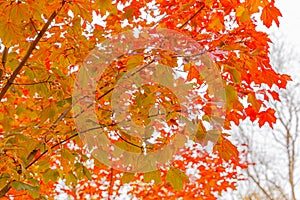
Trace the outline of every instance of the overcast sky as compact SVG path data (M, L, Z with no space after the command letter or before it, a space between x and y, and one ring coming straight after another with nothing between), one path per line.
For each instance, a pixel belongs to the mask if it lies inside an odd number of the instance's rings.
M280 23L279 32L286 36L286 39L294 45L295 49L300 56L300 1L298 0L275 0L276 4L281 11L283 16L284 17L280 17ZM275 32L278 32L278 30L274 25L271 30Z

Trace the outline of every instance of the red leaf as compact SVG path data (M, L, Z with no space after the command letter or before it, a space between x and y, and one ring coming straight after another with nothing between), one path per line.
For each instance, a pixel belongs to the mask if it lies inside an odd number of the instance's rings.
M30 93L28 89L23 89L22 91L24 96L28 96Z
M269 124L271 128L273 128L273 124L276 123L275 110L270 108L265 111L260 112L257 116L259 119L258 123L261 128L265 123L268 123Z
M292 79L289 75L285 74L282 75L281 74L277 84L280 88L284 88L285 90L287 83L287 81L292 81Z
M261 20L262 20L264 25L269 28L272 24L272 23L274 20L278 27L279 26L279 22L278 17L282 15L279 9L274 6L274 2L272 2L267 5L267 6L263 8L261 16Z
M49 57L48 59L47 57L45 64L47 69L50 70L51 66Z
M239 125L239 121L242 120L246 119L245 118L245 116L239 113L238 112L237 110L233 110L228 114L227 118L228 120L233 122L237 125Z
M274 91L269 91L267 92L271 95L274 100L280 101L280 100L278 92Z
M250 104L245 110L245 111L247 114L247 116L249 116L251 121L253 122L254 121L257 119L257 113Z

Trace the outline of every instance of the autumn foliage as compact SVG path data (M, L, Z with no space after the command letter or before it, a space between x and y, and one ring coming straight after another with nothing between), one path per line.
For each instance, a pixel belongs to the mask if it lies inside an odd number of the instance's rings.
M257 26L261 21L268 29L274 21L279 26L278 18L281 14L274 4L274 0L250 0L246 1L234 0L169 0L144 1L104 0L85 1L81 0L10 1L0 0L0 37L1 41L0 90L0 197L6 198L13 195L17 199L35 199L52 198L63 193L72 196L76 199L113 199L125 193L129 199L158 199L183 197L185 199L214 199L230 188L235 189L236 183L241 178L236 169L247 167L247 163L241 158L245 152L239 152L236 146L227 138L232 123L237 124L248 117L253 121L258 121L260 126L267 124L271 127L276 122L275 111L267 103L272 100L280 101L276 88L285 88L291 77L275 72L271 65L268 54L271 41L266 33L258 31ZM175 157L169 164L160 166L158 170L141 173L132 173L104 165L93 157L78 135L72 108L72 97L78 71L89 54L97 45L113 35L139 28L157 29L162 28L173 30L185 35L197 42L207 56L212 63L208 64L218 70L225 96L224 113L220 112L218 117L212 115L211 111L217 107L211 103L204 103L200 97L196 99L198 103L203 103L204 116L199 121L199 126L194 138L189 144L178 150L181 158ZM139 65L150 63L154 54L161 57L160 63L170 66L171 71L177 67L177 57L171 52L158 51L149 53L138 51L134 53L128 53L111 63L111 68L106 71L97 86L96 103L103 106L111 99L111 87L119 79L117 75ZM142 116L131 119L142 126L149 121L140 109L155 103L153 91L162 93L161 99L168 97L169 101L163 105L173 111L172 118L166 118L168 125L178 126L176 119L177 106L170 103L173 97L171 93L167 93L163 87L153 86L143 94L132 100L131 111L134 116ZM197 88L202 84L210 84L193 64L183 61L183 72L187 74L187 82ZM121 133L114 143L129 151L133 151L143 143L138 138ZM112 128L111 110L97 109L97 116L103 127ZM208 131L202 123L212 123L219 120L225 123L218 130ZM172 141L172 136L166 130L159 142L165 143ZM203 147L211 142L214 143L212 153L208 153ZM159 148L161 143L156 143L150 147L152 152ZM204 97L208 101L214 98L207 93ZM137 102L138 97L144 99Z

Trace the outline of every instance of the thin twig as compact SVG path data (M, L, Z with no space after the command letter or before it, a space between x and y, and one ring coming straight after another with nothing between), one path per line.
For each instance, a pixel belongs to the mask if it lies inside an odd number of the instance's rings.
M38 160L46 154L48 153L48 149L46 150L42 153L29 164L24 168L27 169L37 162ZM50 149L53 149L62 144L79 135L78 134L78 133L75 134L66 139L59 142L52 146L51 147Z
M70 106L62 113L61 114L55 121L53 124L54 125L55 125L59 122L64 118L65 118L66 115L71 111L72 107L73 106Z
M52 81L49 81L49 80L51 76L49 76L46 80L38 82L26 83L12 83L15 85L33 85L47 83L52 83Z
M30 21L33 27L36 32L37 34L38 32L38 31L31 17L30 20Z
M199 13L200 13L200 12L205 6L205 4L202 4L202 5L197 12L188 19L184 24L179 27L179 29L181 29L190 21Z

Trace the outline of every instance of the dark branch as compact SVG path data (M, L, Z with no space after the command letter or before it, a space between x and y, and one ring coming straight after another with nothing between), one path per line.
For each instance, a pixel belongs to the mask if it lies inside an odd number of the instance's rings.
M13 83L15 79L19 73L22 69L25 64L28 60L33 51L40 40L48 29L50 25L54 19L57 15L60 10L61 10L65 3L65 1L62 1L62 4L60 8L52 13L48 20L33 42L31 44L25 55L22 60L12 74L3 88L0 93L0 100L3 98L6 93Z
M5 195L11 188L11 181L9 182L4 186L0 192L0 198L5 196Z
M184 24L179 27L179 29L181 29L190 21L199 13L200 13L200 12L205 6L205 4L202 4L202 5L197 12L188 19Z
M8 52L8 48L6 47L5 46L2 54L2 64L5 71L6 60L7 61Z
M24 168L27 169L33 165L35 163L42 157L49 152L47 151L49 150L46 150L42 153L29 164ZM68 141L77 136L78 136L78 133L75 134L66 139L59 142L52 146L51 145L51 149L53 149L62 144Z

